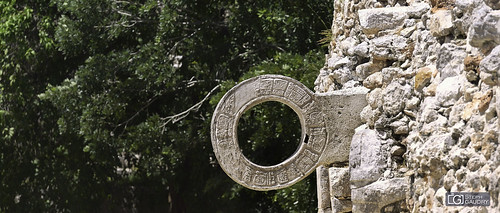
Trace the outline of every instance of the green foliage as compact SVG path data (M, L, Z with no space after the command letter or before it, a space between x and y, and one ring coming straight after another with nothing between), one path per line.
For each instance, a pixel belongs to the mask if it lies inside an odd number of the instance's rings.
M232 212L244 209L250 212L294 212L314 211L314 178L310 178L289 189L261 193L245 189L231 181L217 165L210 143L210 122L211 114L222 94L239 81L259 74L272 73L290 76L311 87L322 63L322 54L309 51L317 48L321 30L325 29L324 20L331 20L331 2L311 0L305 1L230 1L187 0L159 1L155 0L129 1L103 0L76 1L72 0L12 0L0 2L0 212L130 212L137 210L144 212ZM249 126L248 137L267 138L268 130L256 125ZM210 104L201 102L220 83L222 91L211 98ZM289 135L290 127L280 127L273 131L282 136ZM264 139L254 147L267 148ZM283 111L273 116L285 116L291 112ZM285 143L281 148L295 149Z

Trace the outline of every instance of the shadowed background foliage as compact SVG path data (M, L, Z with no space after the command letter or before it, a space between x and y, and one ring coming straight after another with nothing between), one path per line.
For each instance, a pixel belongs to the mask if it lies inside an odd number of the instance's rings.
M325 50L317 43L322 37L320 32L329 28L332 19L333 1L310 0L298 1L266 1L150 0L130 1L108 0L0 0L0 212L314 212L316 207L314 175L287 189L265 192L255 192L235 184L219 167L212 152L210 140L210 119L217 102L227 90L242 80L261 74L272 73L293 77L312 89L315 77L323 64ZM240 136L253 142L239 144L256 159L268 156L262 163L271 163L289 156L296 149L300 131L296 115L285 107L273 104L259 108L242 119ZM262 153L284 153L280 155L257 154Z

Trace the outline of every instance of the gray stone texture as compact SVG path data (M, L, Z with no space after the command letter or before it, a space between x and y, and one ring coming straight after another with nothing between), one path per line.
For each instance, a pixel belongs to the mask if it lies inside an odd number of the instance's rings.
M350 176L350 180L353 188L361 187L374 182L379 179L383 172L385 165L385 160L381 153L382 144L382 140L378 136L376 130L365 129L357 132L354 134L351 144L351 149L349 158Z
M352 202L349 198L349 200L345 199L338 199L332 196L331 201L332 209L331 207L332 213L343 213L352 212Z
M479 67L481 72L480 75L481 80L485 83L492 86L498 85L498 79L500 76L500 45L499 45L493 49L490 54L483 59L480 63L480 67Z
M407 181L403 178L394 178L388 180L378 181L369 185L365 186L361 188L353 189L352 194L353 212L379 212L384 207L388 205L405 199L406 193L408 190L408 185Z
M365 34L375 34L379 32L379 31L396 29L403 26L404 22L409 16L407 12L407 7L402 7L400 8L383 8L367 9L359 10L358 15L359 13L359 22L362 29Z
M368 105L362 109L360 116L364 124L359 127L351 142L349 161L351 192L352 212L500 212L500 147L499 135L500 93L499 83L500 69L500 5L498 0L423 1L419 0L398 1L365 0L347 0L334 2L335 18L332 26L333 38L327 57L347 58L349 63L341 63L337 69L326 70L324 77L318 77L317 84L334 91L358 83L369 89L366 99ZM468 191L491 192L491 205L487 207L451 207L444 205L446 191ZM330 195L332 199L332 212L337 201L334 195ZM388 197L382 198L381 192L387 189ZM334 81L329 81L328 75L335 75Z
M498 10L500 9L500 0L485 0L485 3L490 7L493 9Z
M329 174L329 169L324 167L325 166L320 166L316 168L317 187L318 205L318 209L327 210L329 209L331 211L330 189Z
M431 17L429 26L430 28L431 34L436 37L445 36L449 34L450 34L453 29L454 25L453 24L453 15L451 10L440 9L435 12Z
M350 177L349 168L344 168L330 167L329 170L329 178L330 196L333 197L343 199L343 198L347 198L351 196L350 179Z
M472 25L470 29L468 38L471 45L482 48L486 45L493 43L496 45L500 44L500 10L494 10L487 13L485 17L480 18Z
M212 146L216 157L222 169L236 182L251 189L264 191L288 187L306 177L321 165L348 161L351 138L354 133L354 129L362 123L359 115L366 104L365 97L368 89L360 87L334 91L330 93L315 94L297 80L288 77L277 75L262 75L243 81L227 92L219 102L212 118L211 129ZM296 152L289 158L279 164L268 166L262 166L251 162L243 156L239 148L237 139L234 135L237 131L238 120L243 113L252 107L266 101L277 101L285 104L293 109L299 116L301 120L302 136L303 141ZM330 204L329 193L326 193L327 197L323 203ZM326 169L326 177L328 177L328 170Z

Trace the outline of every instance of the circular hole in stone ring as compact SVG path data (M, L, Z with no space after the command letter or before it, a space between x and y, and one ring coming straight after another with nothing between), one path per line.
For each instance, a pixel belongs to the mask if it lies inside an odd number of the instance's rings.
M232 179L248 188L256 190L268 190L284 188L299 181L309 174L313 172L318 164L327 136L324 126L314 121L318 119L322 120L322 114L316 109L312 92L299 82L288 77L272 75L265 75L252 78L238 84L225 94L219 103L213 115L211 129L211 136L215 154L222 168ZM243 114L255 106L268 101L274 101L282 103L291 108L299 117L301 132L295 133L301 135L300 144L292 156L275 165L263 166L253 162L243 155L238 142L238 127L239 121ZM263 162L270 165L274 162ZM291 147L292 151L296 147Z
M244 156L253 163L263 166L269 166L279 164L292 156L298 149L301 142L307 143L308 137L306 134L303 138L301 132L302 126L297 113L292 108L285 104L275 101L266 101L252 107L244 112L239 119L237 136L239 146Z

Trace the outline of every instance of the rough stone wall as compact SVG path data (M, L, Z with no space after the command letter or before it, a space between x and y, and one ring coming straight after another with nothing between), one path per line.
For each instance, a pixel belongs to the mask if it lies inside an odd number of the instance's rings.
M326 64L316 81L316 92L322 93L345 88L363 86L371 90L366 97L369 104L360 114L365 124L357 129L352 141L349 162L317 168L319 212L472 212L500 212L500 168L499 125L500 99L499 77L500 73L500 1L493 0L336 0L332 30L332 40ZM445 192L490 192L491 205L487 207L449 207L444 204Z

